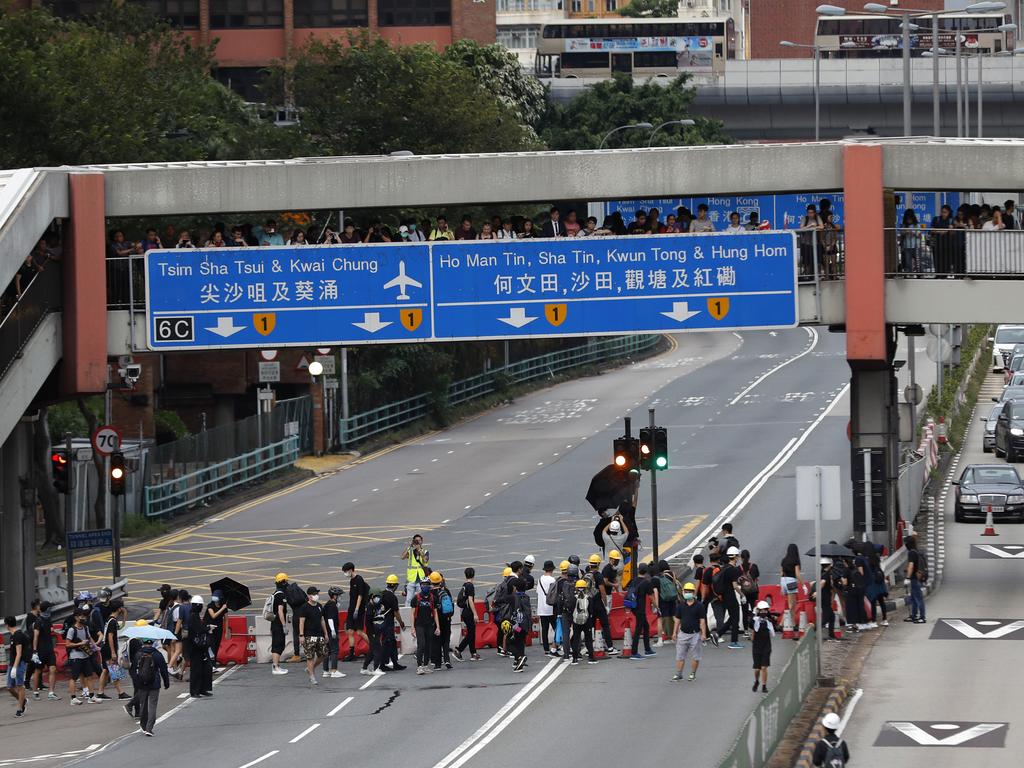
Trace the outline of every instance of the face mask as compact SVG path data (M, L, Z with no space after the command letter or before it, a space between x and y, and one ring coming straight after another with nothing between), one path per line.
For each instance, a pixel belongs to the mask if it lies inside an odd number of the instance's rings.
M693 601L695 598L695 593L691 592L684 592L684 600L689 601Z
M212 597L212 602L216 604L219 604L220 602L220 598L216 596Z

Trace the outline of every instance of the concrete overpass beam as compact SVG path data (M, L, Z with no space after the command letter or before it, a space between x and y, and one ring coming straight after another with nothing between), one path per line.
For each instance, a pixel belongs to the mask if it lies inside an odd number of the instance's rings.
M26 612L35 591L35 510L22 503L22 483L29 476L30 436L30 424L20 421L0 448L0 544L0 611L4 615L16 615Z

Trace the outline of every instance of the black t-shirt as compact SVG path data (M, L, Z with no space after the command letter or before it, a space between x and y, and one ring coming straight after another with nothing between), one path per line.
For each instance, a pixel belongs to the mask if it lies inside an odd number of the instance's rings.
M728 600L735 600L734 584L741 574L740 567L733 565L727 565L722 570L722 587L723 597Z
M462 585L461 590L465 603L461 611L464 614L471 614L475 616L474 602L475 594L475 583L467 581Z
M688 603L684 600L679 600L676 606L675 613L675 618L680 619L680 631L687 634L691 634L700 632L700 620L705 617L707 610L705 606L700 600L696 600L692 603Z
M790 578L796 578L796 569L799 565L798 561L791 562L783 559L781 566L782 576Z
M601 577L606 582L614 585L618 583L618 572L616 568L610 564L605 565L601 571Z
M395 623L395 619L400 608L398 599L394 592L389 589L386 589L380 594L382 607L386 612L385 627L393 627Z
M222 631L226 613L227 612L221 613L215 617L211 614L218 612L222 606L220 603L215 603L211 601L207 606L205 617L206 622L218 632Z
M39 637L37 643L37 649L40 653L44 651L49 652L53 651L52 620L39 616L33 623L33 628L39 631ZM31 640L33 635L27 632Z
M920 564L920 558L917 550L912 549L908 551L908 563L913 565L912 579L917 579L918 571Z
M274 595L273 609L274 615L272 622L280 626L281 626L280 615L280 609L283 605L287 613L288 605L284 590L277 590Z
M417 626L434 626L433 610L436 606L435 592L432 589L425 597L419 592L413 600L414 616L414 621Z
M303 630L303 637L323 637L322 620L324 615L322 606L318 604L311 604L307 602L300 610L300 616L305 619Z
M350 584L349 593L350 597L348 613L352 614L356 611L357 601L361 595L363 599L361 609L365 609L369 591L368 586L362 576L356 575L350 579Z
M19 629L13 632L10 637L10 645L8 658L10 665L14 663L16 656L19 645L22 650L21 662L27 663L30 659L32 654L31 641L29 637L24 631Z
M530 572L524 572L522 576L526 584L526 590L528 591L534 588L535 584L535 580Z
M339 634L339 609L336 601L330 599L322 608L323 619L327 628L327 637L329 638ZM334 629L332 632L332 620Z
M655 587L656 586L654 580L648 577L643 577L638 580L636 589L637 605L637 610L644 607L646 598L652 594Z

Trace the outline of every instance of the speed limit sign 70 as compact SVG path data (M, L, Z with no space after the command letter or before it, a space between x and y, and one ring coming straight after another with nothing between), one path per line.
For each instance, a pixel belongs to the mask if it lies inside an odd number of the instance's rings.
M121 445L121 435L113 426L105 425L98 428L92 436L92 444L95 451L101 455L106 456L111 454L119 450Z

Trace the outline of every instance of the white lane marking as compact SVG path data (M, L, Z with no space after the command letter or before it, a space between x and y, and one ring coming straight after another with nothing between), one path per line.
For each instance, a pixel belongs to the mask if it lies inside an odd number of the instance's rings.
M278 754L279 750L273 750L256 759L239 767L242 768L249 768L262 762L277 754Z
M839 726L836 730L836 735L841 736L852 716L854 710L858 702L863 695L863 689L857 689L847 703L846 707Z
M734 405L759 384L768 377L777 371L811 352L817 344L819 337L816 330L813 328L805 327L804 329L809 333L811 342L805 350L793 357L786 360L779 364L757 378L747 387L738 394L728 405Z
M309 734L315 730L320 727L320 723L315 723L309 727L293 738L288 742L292 744L296 743Z
M553 658L518 692L486 722L461 744L440 761L433 766L433 768L445 768L469 749L493 727L498 723L550 672L558 665L561 660Z
M379 675L373 677L362 685L360 686L359 690L364 690L368 688L380 678L384 675Z
M544 690L563 672L568 668L568 663L561 665L538 686L501 722L491 731L487 734L474 746L455 762L451 764L450 768L461 768L497 736L537 699Z
M806 440L815 429L820 425L846 393L850 386L847 382L839 391L824 411L796 438L791 439L783 448L740 492L706 527L703 531L691 539L691 544L670 555L668 559L675 559L694 549L692 542L704 542L714 532L720 529L722 523L731 521L739 514L777 470L785 464Z
M355 699L351 696L345 699L328 713L327 712L327 717L331 717L338 713L342 709Z
M450 519L444 519L441 524L446 524L450 522Z
M62 753L54 753L22 758L16 758L0 761L0 766L7 766L34 762L56 758L70 758L82 755L97 749L102 745L98 744L91 744L85 748L76 750L72 750Z

